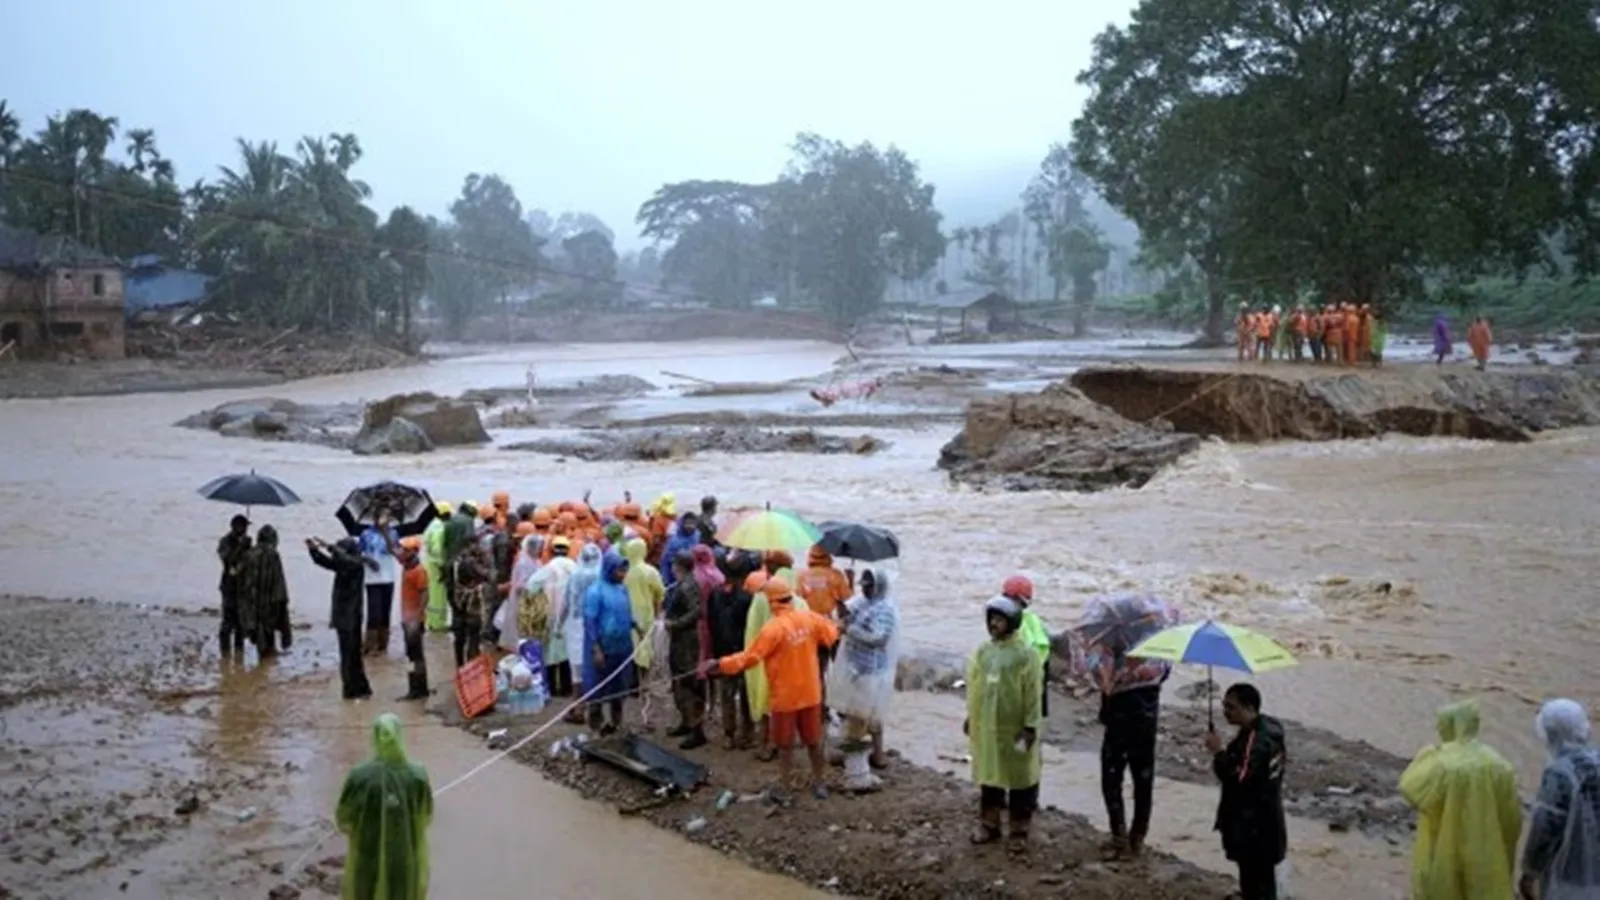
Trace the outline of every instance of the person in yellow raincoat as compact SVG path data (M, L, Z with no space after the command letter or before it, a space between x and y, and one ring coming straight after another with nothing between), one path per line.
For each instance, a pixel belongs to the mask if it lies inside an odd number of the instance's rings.
M1398 790L1419 814L1412 860L1412 900L1501 900L1512 895L1516 850L1521 828L1521 810L1514 769L1500 754L1478 740L1480 713L1476 701L1468 700L1442 706L1437 714L1440 743L1422 748L1401 776Z
M665 597L665 590L660 573L656 568L645 561L648 545L643 539L633 538L622 543L621 551L629 566L624 581L630 600L633 622L633 641L636 651L634 662L638 689L642 694L654 659L654 626L660 614Z
M348 775L338 801L335 818L338 829L349 839L341 891L342 900L424 900L428 896L429 864L427 833L433 814L433 795L426 769L408 760L403 745L399 718L387 712L376 719L373 728L373 758L356 766Z
M440 500L436 505L437 516L423 532L423 562L429 579L428 596L425 611L425 624L428 631L436 632L446 630L449 626L449 609L447 587L444 569L445 552L444 547L445 530L453 509L450 503Z
M1042 669L1035 651L1019 637L1024 610L1015 601L1003 596L992 599L985 607L986 625L991 638L972 654L966 669L967 715L962 727L969 740L972 779L980 788L980 818L972 843L988 843L1001 838L1001 811L1008 811L1010 838L1016 850L1025 848L1032 816L1037 806L1042 767L1039 733L1042 716Z
M759 724L761 736L761 748L757 758L768 763L777 757L777 748L772 743L767 717L770 711L770 692L763 665L757 665L743 672L751 721ZM752 597L746 620L744 646L747 651L754 643L762 628L771 619L771 610L767 596L761 589L765 582L764 578L761 584L751 588L747 585ZM792 589L797 580L795 573L786 567L768 577L783 579ZM796 596L790 601L794 609L810 610L803 598Z

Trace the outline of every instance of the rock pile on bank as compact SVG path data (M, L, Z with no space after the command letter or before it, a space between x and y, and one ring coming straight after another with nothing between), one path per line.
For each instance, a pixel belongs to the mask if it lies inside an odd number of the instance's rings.
M975 485L1013 490L1048 489L1094 491L1123 486L1139 488L1169 464L1198 448L1200 440L1196 435L1177 433L1170 428L1133 422L1100 405L1068 384L1057 384L1033 394L1015 394L974 401L968 408L964 429L942 449L939 464L955 480Z
M351 448L357 455L376 455L426 452L436 447L478 445L490 442L490 438L482 423L477 406L473 403L439 397L429 392L397 395L368 405L363 415L361 430L352 441Z
M253 398L226 403L188 417L175 424L180 427L214 431L223 436L306 443L342 448L347 447L361 419L361 407L355 404L304 405L280 398Z

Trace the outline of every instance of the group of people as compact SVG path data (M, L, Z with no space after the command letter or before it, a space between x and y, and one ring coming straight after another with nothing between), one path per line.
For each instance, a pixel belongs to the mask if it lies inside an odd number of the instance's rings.
M573 715L604 734L623 727L625 705L657 671L670 683L680 748L691 751L708 743L708 722L718 721L724 747L758 749L761 760L777 759L782 786L793 785L795 746L807 750L811 793L826 798L826 727L841 717L846 789L869 793L883 784L874 771L885 766L883 725L893 693L901 623L888 569L840 570L822 546L811 547L801 568L786 551L749 551L721 544L715 497L680 515L671 493L642 509L630 499L601 510L583 500L515 508L502 492L487 504L440 505L440 515L422 536L401 538L383 521L339 542L306 541L313 562L334 572L332 623L338 634L345 697L370 697L362 656L385 653L394 584L402 585L401 619L412 669L407 698L429 695L421 645L426 627L449 627L460 665L490 646L513 650L522 639L540 640L551 693L581 700ZM979 801L974 844L1009 838L1013 849L1025 849L1039 797L1052 639L1033 606L1033 584L1021 575L1009 577L983 610L988 637L968 659L964 724ZM1413 868L1414 896L1434 900L1509 894L1523 815L1510 765L1478 739L1478 707L1466 701L1440 712L1440 742L1421 751L1400 780L1399 791L1420 813ZM1600 752L1590 747L1588 717L1576 702L1558 699L1540 710L1536 728L1550 748L1515 887L1523 897L1600 899ZM1245 900L1277 897L1276 870L1288 853L1282 786L1288 755L1285 731L1251 684L1235 684L1223 695L1223 715L1235 733L1204 736L1221 792L1215 824ZM1100 693L1101 784L1110 834L1105 851L1117 857L1141 854L1152 818L1160 691L1171 670L1162 662L1093 655L1084 666ZM222 650L235 653L252 640L265 656L289 640L286 593L275 531L263 525L252 540L240 515L217 546L223 569ZM431 814L398 743L398 724L389 716L374 731L379 755L361 776L370 788L401 777L418 816ZM355 829L366 794L353 783L340 803L341 826ZM1133 803L1130 818L1122 792L1131 775Z
M726 546L719 539L717 498L704 497L698 508L679 512L674 493L663 494L645 508L626 494L620 503L598 509L583 499L515 506L503 490L486 503L438 504L438 516L421 536L420 563L429 586L422 620L429 629L451 631L458 667L489 649L510 653L526 639L538 640L550 695L577 698L569 717L607 735L624 726L626 705L657 681L669 683L678 721L668 732L685 751L706 745L719 725L723 747L756 749L761 760L778 760L781 781L791 782L795 744L806 747L812 765L811 790L825 795L824 722L842 719L849 789L870 792L882 784L873 771L886 765L881 726L892 691L900 625L886 569L840 570L822 546L809 547L803 567L785 550L755 551Z
M967 714L963 726L968 738L973 780L979 787L979 822L970 839L977 845L1008 838L1014 853L1026 848L1031 820L1038 805L1042 768L1040 739L1047 710L1046 670L1050 652L1049 633L1031 608L1034 587L1026 577L1012 576L984 609L989 639L970 657L966 674ZM1239 870L1240 896L1246 900L1276 900L1276 868L1287 854L1287 830L1281 790L1287 755L1284 728L1275 718L1262 714L1262 699L1255 686L1241 683L1228 688L1223 701L1224 718L1238 730L1227 742L1213 730L1204 740L1222 790L1214 827L1220 832L1225 853ZM1101 749L1101 789L1111 835L1103 850L1110 859L1140 856L1151 823L1161 687L1171 672L1167 663L1094 653L1084 663L1100 694L1099 720L1104 728ZM1132 781L1133 811L1130 822L1124 799L1124 781Z
M1490 356L1493 340L1492 329L1488 318L1480 315L1475 317L1468 327L1467 342L1478 371L1485 371ZM1436 364L1440 365L1454 353L1454 347L1448 317L1441 313L1435 319L1432 330L1433 344L1432 349Z
M1535 718L1535 733L1550 754L1529 817L1519 865L1517 849L1525 818L1513 766L1479 738L1480 713L1475 701L1459 701L1440 708L1437 721L1439 741L1420 750L1400 778L1399 791L1419 813L1412 862L1412 896L1424 900L1465 900L1516 895L1524 900L1593 900L1600 897L1600 752L1590 745L1590 722L1583 706L1565 698L1545 702Z
M1381 365L1388 329L1380 315L1369 303L1328 303L1319 310L1315 306L1299 305L1285 316L1280 304L1253 309L1247 304L1241 304L1235 320L1238 360L1286 360L1348 365L1362 364Z

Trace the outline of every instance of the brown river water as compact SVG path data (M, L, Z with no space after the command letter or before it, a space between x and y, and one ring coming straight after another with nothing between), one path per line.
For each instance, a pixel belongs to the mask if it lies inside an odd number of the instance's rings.
M1271 710L1407 756L1433 735L1433 708L1454 695L1473 694L1485 704L1486 738L1517 763L1525 788L1535 785L1543 756L1530 727L1539 700L1563 694L1591 703L1600 505L1600 430L1556 432L1525 446L1405 438L1251 447L1214 444L1138 492L992 494L952 488L932 464L954 426L876 433L894 445L874 457L710 456L665 463L588 463L486 449L448 450L411 458L362 458L326 448L239 440L170 427L177 419L233 398L270 395L306 402L348 401L425 388L440 393L523 383L525 365L538 359L540 380L629 372L662 384L662 368L712 380L774 381L826 372L840 348L814 343L509 348L414 368L313 380L262 390L0 402L0 593L198 608L215 605L213 544L231 510L199 500L194 489L214 475L253 468L292 484L304 505L254 512L255 522L276 524L291 551L302 536L337 532L331 514L350 487L384 478L412 481L453 502L506 488L517 502L575 496L593 487L597 503L674 489L683 504L713 492L728 505L768 502L819 518L865 518L894 529L904 548L897 585L910 645L961 652L983 637L978 605L1014 570L1031 574L1045 620L1065 627L1088 597L1105 591L1144 590L1274 635L1300 652L1302 666L1259 679ZM525 767L504 763L441 798L434 834L433 881L482 897L519 896L535 883L545 896L805 896L809 889L747 868L555 787ZM220 818L160 846L140 865L170 878L144 896L173 896L172 878L194 884L196 896L218 896L198 861L240 845L287 863L317 840L339 778L367 752L365 726L387 703L343 705L327 678L299 678L270 685L233 672L205 720L175 720L173 728L242 762L263 753L303 774L253 801L261 813L246 824ZM1405 849L1309 826L1291 851L1297 896L1400 896ZM1211 792L1163 784L1154 843L1211 868L1223 864L1206 820ZM960 750L958 703L908 695L893 721L894 743L915 760ZM486 758L477 740L408 712L410 750L443 784ZM1045 787L1059 805L1101 819L1089 761L1059 753ZM297 618L320 626L326 614L327 579L298 553L285 553ZM70 745L71 727L9 712L6 726ZM783 396L718 399L723 408L805 409L808 400ZM88 879L59 896L142 896ZM324 673L332 660L320 627L306 641ZM85 770L99 766L92 743L69 754ZM646 398L640 412L674 411L681 401ZM628 844L628 865L619 865L603 848ZM115 564L95 561L94 546L114 547ZM1387 594L1353 589L1353 585L1390 581ZM936 347L900 361L936 362ZM316 856L343 851L330 839Z

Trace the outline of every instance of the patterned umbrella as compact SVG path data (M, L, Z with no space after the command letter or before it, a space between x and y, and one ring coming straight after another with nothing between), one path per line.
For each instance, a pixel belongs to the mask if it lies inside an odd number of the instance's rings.
M375 524L380 513L401 537L422 533L437 515L436 505L427 492L420 488L390 481L354 489L336 512L336 516L349 534L358 536L367 525Z

